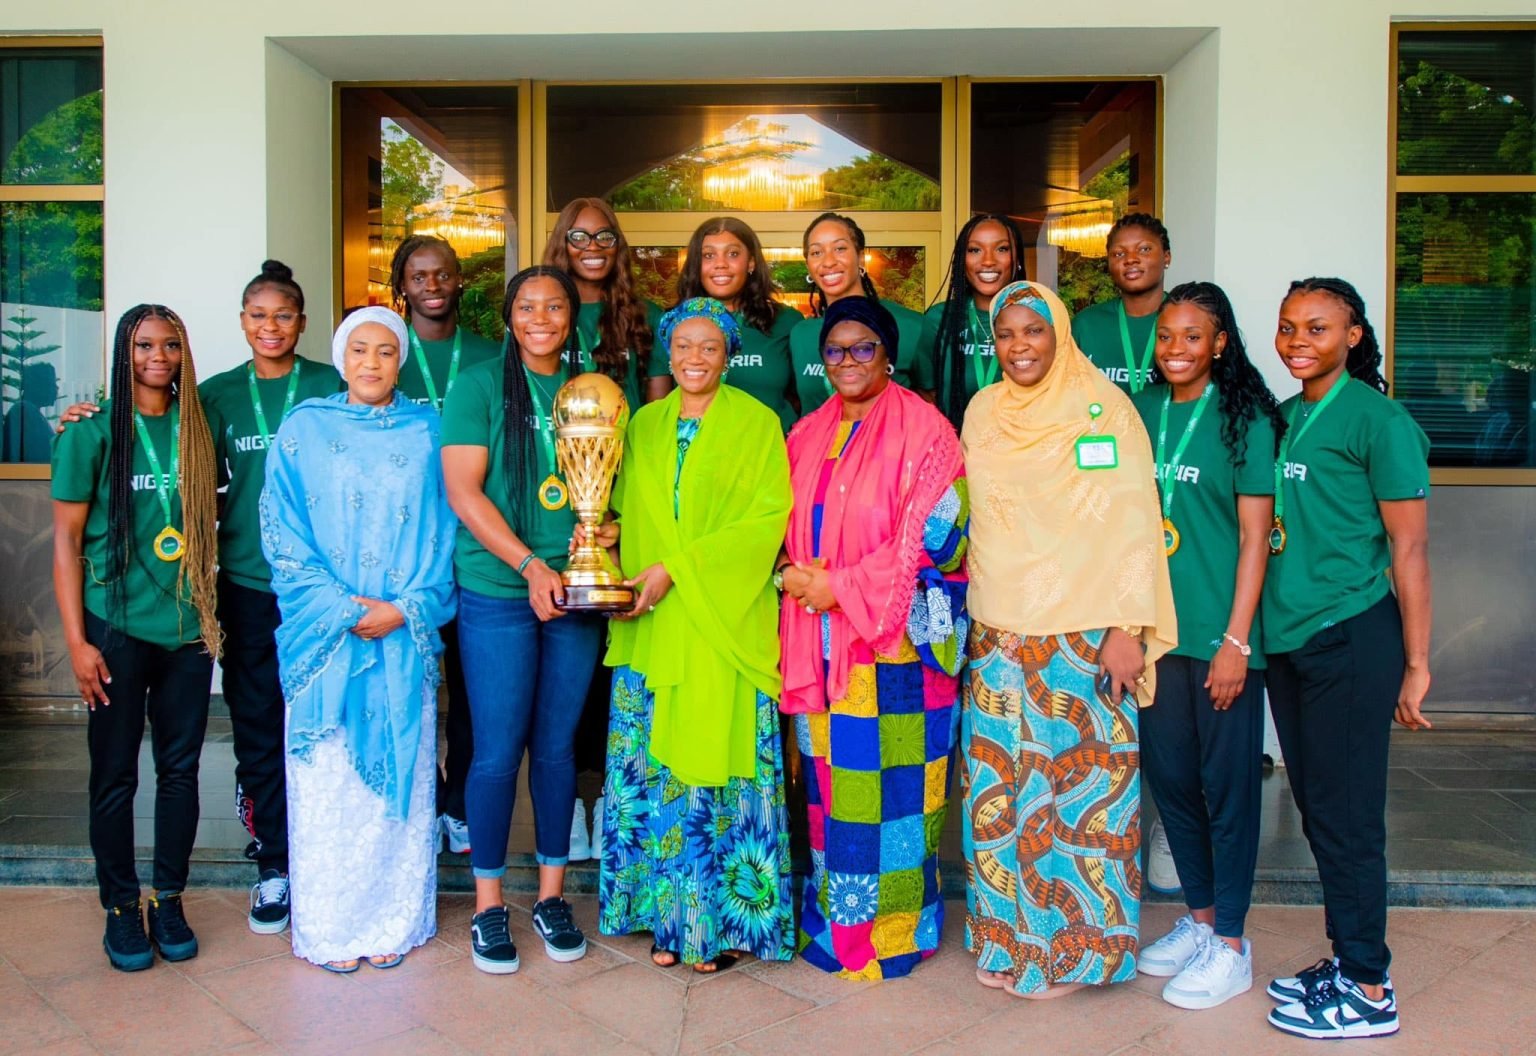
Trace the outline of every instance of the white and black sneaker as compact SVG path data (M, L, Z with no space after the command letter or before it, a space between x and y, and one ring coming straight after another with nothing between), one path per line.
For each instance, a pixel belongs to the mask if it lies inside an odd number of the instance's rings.
M1303 1001L1309 993L1325 982L1330 983L1337 979L1339 972L1337 958L1326 958L1290 977L1282 977L1272 980L1266 989L1267 996L1276 1001L1285 1004Z
M1195 921L1191 915L1185 914L1176 921L1170 932L1144 948L1137 955L1136 966L1138 971L1149 976L1170 978L1178 975L1194 960L1202 947L1213 939L1213 929L1208 925Z
M1388 986L1379 1002L1369 999L1358 985L1342 976L1322 983L1301 1001L1277 1007L1269 1013L1268 1020L1271 1025L1284 1032L1305 1038L1330 1039L1376 1037L1396 1033L1400 1027L1393 991Z
M582 958L588 950L584 935L574 922L570 905L562 898L557 896L537 902L532 910L532 922L534 930L544 942L547 955L556 962L571 962Z
M248 923L250 930L257 934L279 934L288 927L290 916L290 891L288 878L275 869L267 869L262 872L258 881L250 890Z
M473 962L478 969L489 974L502 975L514 974L518 971L520 964L517 948L510 935L508 909L503 905L480 911L472 917L471 924Z

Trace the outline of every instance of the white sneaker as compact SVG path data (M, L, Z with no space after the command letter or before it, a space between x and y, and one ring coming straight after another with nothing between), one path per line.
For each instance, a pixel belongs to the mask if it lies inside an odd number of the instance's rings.
M1161 817L1154 822L1147 836L1148 858L1146 881L1150 890L1163 895L1178 895L1182 888Z
M1143 974L1156 977L1176 977L1195 959L1202 947L1213 939L1213 929L1208 925L1197 922L1187 913L1179 918L1170 932L1141 950L1137 956L1137 969Z
M466 821L454 818L450 815L444 814L439 817L439 827L446 844L447 852L455 854L467 854L471 851L469 829Z
M590 846L592 859L601 861L603 856L604 838L604 819L605 797L600 795L594 802L593 809Z
M1162 996L1167 1003L1183 1009L1198 1010L1212 1008L1252 989L1252 969L1251 944L1244 938L1241 954L1219 938L1212 936L1190 963L1164 987Z
M570 834L569 861L573 862L589 860L592 856L592 849L586 821L584 801L579 797L575 799Z

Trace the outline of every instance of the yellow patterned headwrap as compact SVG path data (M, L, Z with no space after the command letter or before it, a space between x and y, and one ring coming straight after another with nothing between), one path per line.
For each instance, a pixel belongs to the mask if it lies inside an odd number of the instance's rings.
M1129 398L1092 365L1072 337L1067 309L1054 292L1037 283L1019 282L1003 289L994 300L993 317L1012 304L1027 306L1050 321L1056 337L1055 358L1042 381L1022 387L1005 377L978 393L968 407L961 435L972 500L969 606L973 617L986 625L1024 635L1050 635L1124 626L1139 627L1147 653L1147 685L1137 696L1144 707L1152 702L1154 661L1176 645L1176 623L1149 438ZM1090 434L1115 437L1117 468L1083 469L1078 467L1077 442Z

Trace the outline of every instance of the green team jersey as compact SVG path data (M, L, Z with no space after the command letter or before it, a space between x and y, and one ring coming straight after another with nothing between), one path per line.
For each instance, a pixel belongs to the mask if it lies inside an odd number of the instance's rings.
M1290 446L1282 470L1283 503L1277 501L1277 514L1282 516L1287 540L1282 552L1271 557L1263 595L1265 649L1272 654L1297 650L1320 631L1364 612L1389 593L1390 546L1378 502L1425 499L1429 492L1428 437L1403 407L1366 384L1349 378L1338 395ZM1304 425L1310 407L1297 395L1280 406L1293 434Z
M440 412L449 389L455 338L437 341L420 341L420 346L430 372ZM425 405L431 402L431 395L414 351L409 345L401 351L401 366L396 388L413 402ZM454 335L460 338L459 377L470 367L480 363L499 359L502 347L459 325Z
M655 376L666 376L670 374L669 356L654 339L663 311L657 306L647 300L644 304L647 322L653 336L652 350L644 363L631 352L623 388L632 415L645 403L645 379ZM579 373L598 370L592 354L600 344L602 315L606 306L604 301L581 303L577 318L577 347L580 364Z
M1173 502L1168 515L1179 535L1179 546L1168 560L1177 615L1179 644L1171 653L1210 662L1223 643L1235 595L1240 536L1237 502L1242 495L1265 496L1273 495L1275 439L1272 423L1263 413L1246 423L1241 465L1236 464L1222 437L1223 422L1216 393L1205 407L1175 470L1166 465L1157 465L1162 497L1172 485ZM1162 410L1169 386L1157 384L1132 398L1148 433L1156 457ZM1198 401L1170 402L1163 459L1172 462ZM1248 665L1255 670L1265 666L1261 615L1257 610L1246 639L1253 649Z
M819 346L822 318L807 318L795 325L790 333L790 345L795 374L795 380L802 416L810 414L833 394L833 389L826 377ZM926 376L919 363L930 358L923 342L923 316L893 301L882 299L878 302L892 314L898 326L898 351L889 369L893 380L907 388L927 387L919 383Z
M741 332L741 351L730 360L725 381L729 384L748 393L777 413L786 432L797 418L789 397L793 387L794 372L790 351L790 333L805 319L796 309L779 305L770 329L766 333L751 326L740 312L733 313Z
M1000 367L992 338L988 310L977 308L975 318L981 332L977 336L971 333L971 316L968 312L963 315L958 338L958 347L964 358L962 369L962 391L965 404L981 389L1001 379ZM923 317L924 324L920 347L928 351L919 364L923 369L913 379L918 388L937 392L939 408L946 408L951 381L953 348L939 348L939 331L945 305L941 302L929 308Z
M111 400L106 400L95 415L70 424L53 442L51 498L59 501L90 504L82 542L85 609L129 636L171 650L200 639L199 617L191 602L190 583L178 594L179 561L162 561L155 553L154 540L168 526L145 447L135 432L132 471L132 533L130 557L124 573L123 610L109 614L109 563L108 540L109 510L109 457L111 449ZM171 527L184 532L180 494L171 470L173 415L143 416L145 427L158 455L164 484L171 489Z
M1096 367L1127 394L1132 394L1131 372L1127 362L1126 346L1120 328L1120 297L1093 305L1079 312L1072 321L1072 333L1078 346ZM1155 365L1149 351L1155 338L1157 311L1146 316L1126 316L1132 359L1136 364L1142 387L1155 381Z
M505 387L501 362L485 362L463 372L445 404L441 432L441 446L476 446L488 449L488 461L483 490L524 544L556 571L564 569L576 520L569 501L558 510L548 511L538 499L541 482L558 471L532 420L526 426L536 431L530 439L533 456L523 495L511 496L503 437ZM525 578L482 545L462 522L457 531L454 559L456 578L461 587L491 597L524 598L528 592ZM553 422L547 417L555 393L568 376L564 370L548 377L530 373L537 388L534 404L543 406L548 434L553 440ZM523 370L517 370L516 380L523 381Z
M250 362L202 381L198 388L209 424L225 497L220 516L218 536L220 570L239 586L270 592L271 570L261 548L258 504L264 483L267 446L271 438L259 428L250 391ZM297 378L290 410L307 399L332 395L346 387L334 366L296 357ZM282 423L289 383L294 380L292 372L281 377L255 380L266 425L274 436Z

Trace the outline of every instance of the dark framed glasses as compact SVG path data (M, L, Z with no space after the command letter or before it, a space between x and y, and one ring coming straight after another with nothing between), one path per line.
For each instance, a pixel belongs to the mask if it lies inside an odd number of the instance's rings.
M870 363L882 342L876 341L862 341L845 347L832 344L824 345L821 354L825 363L831 367L842 363L847 356L857 363Z
M604 228L594 233L578 228L573 228L567 232L565 237L568 244L577 248L584 248L592 244L603 249L613 248L619 240L619 234L611 228Z

